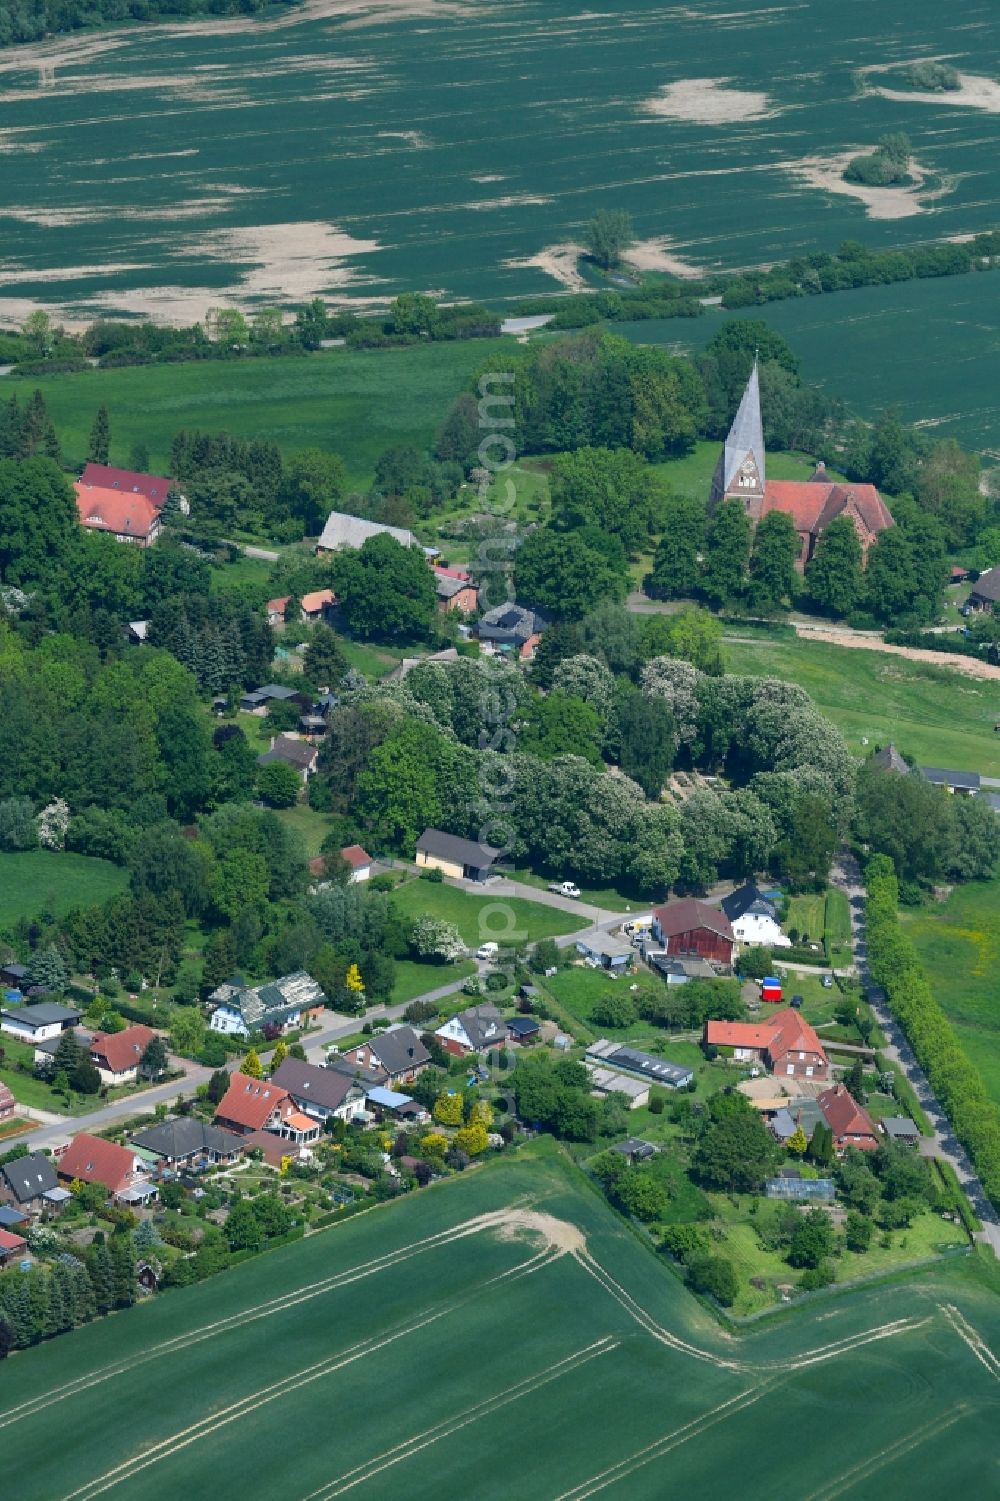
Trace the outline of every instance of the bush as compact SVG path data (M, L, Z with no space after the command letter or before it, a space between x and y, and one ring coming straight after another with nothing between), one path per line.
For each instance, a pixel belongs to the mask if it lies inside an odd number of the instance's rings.
M626 1028L636 1020L636 1009L630 995L610 993L599 1000L592 1008L591 1019L596 1026L614 1028Z
M437 867L426 867L421 870L419 879L434 883L439 883L443 882L443 873L441 869Z
M835 1272L830 1262L825 1261L814 1267L809 1268L800 1276L798 1287L804 1291L819 1290L834 1283L836 1279Z
M739 1283L734 1264L726 1258L709 1254L694 1256L688 1263L688 1277L694 1290L711 1296L722 1305L731 1306L739 1293Z

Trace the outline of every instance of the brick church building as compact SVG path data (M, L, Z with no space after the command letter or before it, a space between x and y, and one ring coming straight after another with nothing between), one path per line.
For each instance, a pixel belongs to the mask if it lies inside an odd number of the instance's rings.
M799 538L800 549L797 567L801 571L813 555L820 536L833 519L846 514L854 525L861 546L863 563L878 534L895 523L874 485L830 481L821 462L808 481L768 480L761 414L758 369L755 363L713 476L710 509L726 498L740 500L754 525L771 511L781 511L791 518Z

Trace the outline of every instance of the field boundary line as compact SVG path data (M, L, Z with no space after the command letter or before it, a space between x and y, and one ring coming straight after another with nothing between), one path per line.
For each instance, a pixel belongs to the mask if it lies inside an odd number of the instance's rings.
M176 1432L152 1447L87 1482L65 1496L61 1501L89 1501L214 1432L246 1416L264 1406L384 1348L459 1310L480 1293L478 1289L464 1298L455 1300L380 1338L368 1338L258 1390ZM514 1281L539 1269L538 1264L556 1259L560 1253L552 1247L546 1247L526 1262L490 1280L493 1285L502 1281Z
M588 1250L571 1253L576 1261L613 1297L649 1335L673 1349L714 1365L718 1368L741 1372L753 1369L747 1363L728 1359L692 1345L665 1329L596 1261Z
M409 1459L415 1454L499 1409L535 1392L545 1385L579 1369L591 1361L618 1348L621 1340L613 1336L607 1336L578 1350L542 1371L530 1376L417 1434L346 1472L307 1496L303 1501L330 1501L396 1464Z
M774 1383L767 1382L758 1387L746 1389L623 1459L617 1463L581 1482L570 1490L560 1494L554 1501L581 1501L631 1475L634 1471L663 1456L738 1412L752 1405L763 1398Z

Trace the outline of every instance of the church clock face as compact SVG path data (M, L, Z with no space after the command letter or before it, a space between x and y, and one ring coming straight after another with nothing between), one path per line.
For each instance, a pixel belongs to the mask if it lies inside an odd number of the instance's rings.
M752 458L747 458L739 470L738 479L738 485L740 489L750 490L758 488L758 475L756 466Z

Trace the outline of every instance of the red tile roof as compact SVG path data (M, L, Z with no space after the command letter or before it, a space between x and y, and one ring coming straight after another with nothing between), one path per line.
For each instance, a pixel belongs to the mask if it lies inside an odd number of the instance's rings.
M308 614L320 611L324 605L335 603L335 595L331 589L323 589L302 595L301 603L302 610Z
M158 507L143 495L86 485L79 481L74 484L78 512L81 523L96 530L109 531L119 535L137 537L145 540L155 527L159 513Z
M837 1142L854 1136L870 1139L858 1145L877 1145L877 1130L870 1116L855 1100L843 1084L835 1084L818 1096L817 1103Z
M341 848L341 855L355 870L366 866L370 866L373 858L360 846L356 844Z
M300 1133L312 1132L318 1129L318 1122L313 1118L299 1111L293 1110L285 1118L285 1122L288 1127Z
M776 510L788 515L799 532L818 534L837 516L847 513L867 536L874 536L894 523L875 486L868 484L819 483L814 479L805 482L772 480L766 481L763 514Z
M0 1253L18 1252L27 1248L27 1242L24 1238L6 1230L0 1229Z
M135 1160L134 1153L119 1145L85 1133L80 1133L72 1141L57 1161L57 1170L60 1176L90 1183L101 1183L113 1194L126 1187L133 1177Z
M775 1068L788 1053L799 1051L815 1054L826 1064L827 1056L815 1029L794 1009L789 1007L776 1012L765 1020L755 1023L712 1021L706 1022L706 1042L718 1046L748 1047L767 1052Z
M435 573L443 576L467 582L471 582L471 575L467 571L453 567L435 564L434 569Z
M262 1130L276 1107L286 1115L291 1108L290 1098L287 1091L267 1080L258 1080L234 1071L231 1080L230 1087L215 1111L216 1119L228 1121L253 1131Z
M290 600L291 596L286 596L269 600L266 605L266 611L268 615L275 614L283 614L286 607Z
M94 1033L89 1051L94 1062L114 1073L121 1073L138 1065L147 1046L156 1034L146 1025L136 1024L116 1034Z
M120 492L137 493L152 501L158 509L162 508L173 480L168 477L146 474L89 462L82 473L82 482L87 485L115 490Z
M653 915L662 933L667 937L678 935L698 928L704 928L729 940L734 940L733 930L728 918L720 910L694 898L683 898L653 909Z

